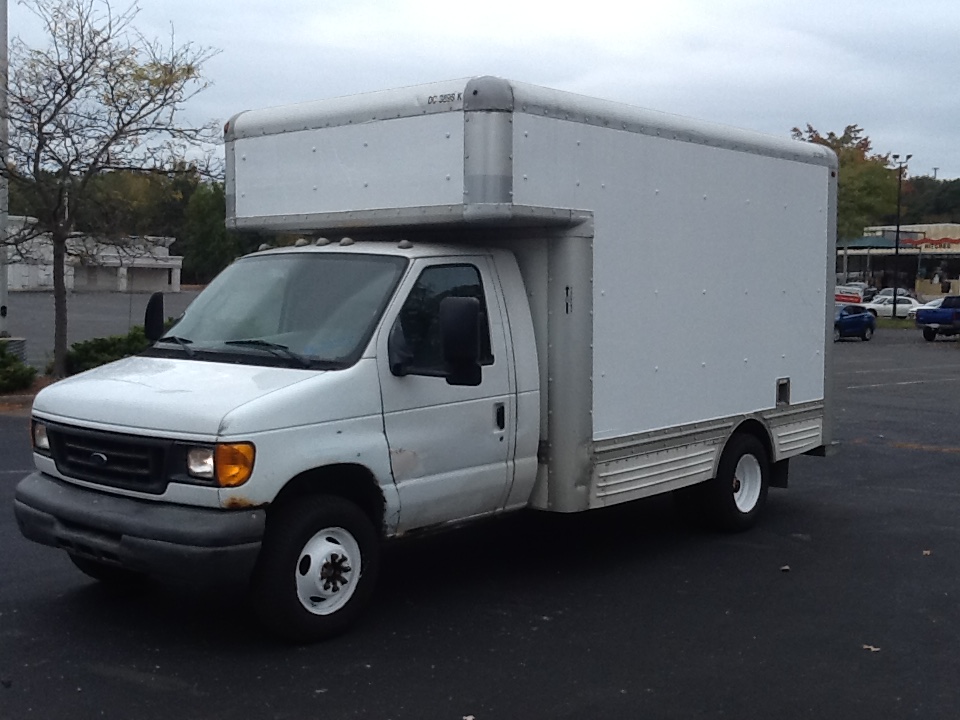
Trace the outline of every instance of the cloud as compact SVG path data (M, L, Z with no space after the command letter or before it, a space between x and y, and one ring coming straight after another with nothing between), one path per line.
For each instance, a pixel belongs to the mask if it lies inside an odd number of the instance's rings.
M939 177L960 177L960 144L955 120L960 100L956 87L956 68L960 66L960 45L953 36L960 25L960 2L931 0L913 2L809 0L804 4L748 0L674 0L670 3L560 0L547 4L528 0L488 0L480 5L421 0L234 0L227 3L169 0L144 3L137 24L149 35L165 36L173 26L180 41L190 40L223 50L205 69L214 86L190 104L192 116L225 120L240 110L482 74L490 74L786 136L792 126L810 123L826 132L855 123L864 128L879 152L913 153L912 172L923 174L939 166ZM21 5L10 4L10 33L36 33Z

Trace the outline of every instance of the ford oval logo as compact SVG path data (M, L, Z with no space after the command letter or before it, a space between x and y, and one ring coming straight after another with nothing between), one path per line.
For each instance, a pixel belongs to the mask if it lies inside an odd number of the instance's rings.
M108 459L106 455L99 452L95 452L90 455L90 460L95 464L99 466L104 466L108 463Z

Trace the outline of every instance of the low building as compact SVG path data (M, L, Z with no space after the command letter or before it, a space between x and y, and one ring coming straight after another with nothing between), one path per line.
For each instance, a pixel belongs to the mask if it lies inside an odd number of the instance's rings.
M905 224L900 226L898 249L896 226L875 226L865 228L863 237L837 241L837 276L839 282L859 280L877 287L890 287L897 272L898 286L913 289L919 297L930 298L945 294L960 294L960 223L938 223L934 224Z
M76 291L163 292L179 292L183 257L168 254L174 238L151 236L128 236L116 241L105 241L76 233L68 239L64 278L67 289ZM53 247L49 236L40 236L20 243L7 249L8 263L7 270L9 291L53 290ZM29 223L29 218L10 216L9 221L10 232Z
M912 235L926 241L934 241L951 240L960 243L960 223L930 223L926 224L901 224L900 229L902 238ZM875 236L894 237L896 230L896 225L868 226L864 230L864 236Z

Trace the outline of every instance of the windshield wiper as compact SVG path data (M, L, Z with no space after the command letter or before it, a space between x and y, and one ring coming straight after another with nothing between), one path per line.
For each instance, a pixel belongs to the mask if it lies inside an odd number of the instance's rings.
M246 339L242 340L235 340L225 341L224 345L235 346L243 346L261 348L270 352L278 356L285 357L294 360L303 368L310 368L313 364L310 359L288 348L288 346L260 339Z
M177 343L184 351L188 357L192 357L195 355L195 351L191 348L189 346L193 341L189 339L173 335L169 335L160 338L155 342Z

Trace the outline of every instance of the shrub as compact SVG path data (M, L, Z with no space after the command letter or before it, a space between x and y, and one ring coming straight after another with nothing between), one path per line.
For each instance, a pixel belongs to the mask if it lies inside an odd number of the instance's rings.
M74 343L67 353L66 366L66 375L72 375L130 356L138 354L147 349L150 345L145 336L143 326L135 326L125 335L117 335L93 339Z
M24 363L17 357L7 351L4 345L0 343L0 392L12 392L28 388L32 385L36 375L36 369Z

